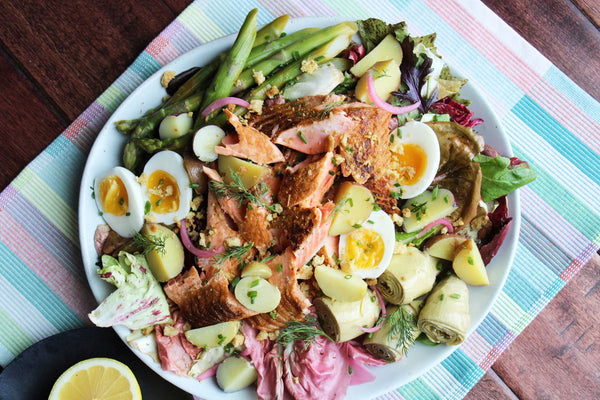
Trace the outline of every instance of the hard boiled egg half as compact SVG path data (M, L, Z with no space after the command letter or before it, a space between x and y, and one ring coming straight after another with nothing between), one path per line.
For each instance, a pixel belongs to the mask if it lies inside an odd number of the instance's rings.
M144 199L142 192L135 175L128 170L122 167L115 167L96 178L94 185L94 196L99 210L107 224L118 234L123 237L131 237L142 228L144 221Z
M339 250L341 269L346 272L359 276L364 279L371 278L377 278L386 270L391 260L393 253L395 241L395 233L394 224L389 215L382 210L378 210L371 213L366 221L359 227L350 233L340 235Z
M391 133L393 138L390 144L391 156L390 174L394 189L398 193L398 197L403 199L412 198L425 191L434 179L438 169L440 160L440 151L438 139L434 131L427 124L417 121L411 121Z
M155 222L166 224L172 224L186 217L190 209L190 203L192 199L192 190L190 186L189 178L185 169L183 159L178 153L168 150L157 153L149 159L144 168L140 181L143 193L146 200L145 209L153 218Z

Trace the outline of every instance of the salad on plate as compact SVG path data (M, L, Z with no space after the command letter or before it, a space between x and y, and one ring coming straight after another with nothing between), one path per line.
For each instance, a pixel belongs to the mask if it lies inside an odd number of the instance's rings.
M417 346L455 346L463 343L471 328L469 292L490 283L487 268L512 227L506 195L535 179L535 172L517 157L503 157L476 132L483 121L475 116L460 91L468 80L455 76L436 50L435 35L410 36L405 23L390 24L376 19L343 22L322 28L307 27L286 35L287 14L257 30L257 10L250 11L231 47L203 66L160 74L165 95L160 104L138 118L115 121L117 130L127 137L119 165L108 165L93 177L92 195L104 223L97 226L93 242L98 256L97 276L115 288L88 317L98 326L123 326L131 330L126 339L132 347L149 356L165 371L199 381L214 380L225 393L253 387L260 399L343 399L350 385L370 383L385 365L408 362L406 355Z

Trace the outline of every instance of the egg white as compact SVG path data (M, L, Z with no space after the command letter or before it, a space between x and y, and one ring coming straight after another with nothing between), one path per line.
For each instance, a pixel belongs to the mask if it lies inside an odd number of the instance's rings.
M136 179L135 175L124 167L114 167L96 178L94 184L94 193L97 206L103 218L113 231L123 237L131 237L142 228L144 221L144 198L142 194L142 190ZM122 182L127 192L128 202L128 214L120 216L107 212L102 203L100 193L100 182L111 176L117 176Z
M406 144L413 144L421 148L427 156L427 161L424 173L418 181L411 185L402 184L401 182L393 182L394 186L401 189L400 198L405 199L411 198L420 194L426 190L432 182L436 175L439 166L440 158L440 153L439 142L435 133L427 124L417 121L411 121L400 127L401 137L396 136L390 146L392 153L402 153L401 147Z
M141 181L145 202L149 202L150 206L150 210L149 214L154 222L162 223L167 225L172 224L186 217L190 209L190 203L192 199L192 190L190 186L189 178L184 166L183 159L178 153L168 150L159 152L152 156L145 165ZM165 213L157 212L156 205L150 202L150 196L148 184L148 178L156 171L161 170L172 176L179 190L179 197L178 206L175 211Z
M395 240L395 231L394 224L390 216L382 210L372 212L367 220L362 225L361 229L367 229L373 231L382 239L384 247L383 255L379 263L368 269L361 268L355 265L352 260L348 259L348 254L349 242L352 237L352 233L356 231L340 235L339 248L340 259L341 265L341 269L349 273L357 275L364 279L371 278L377 278L385 271L389 264L393 255Z

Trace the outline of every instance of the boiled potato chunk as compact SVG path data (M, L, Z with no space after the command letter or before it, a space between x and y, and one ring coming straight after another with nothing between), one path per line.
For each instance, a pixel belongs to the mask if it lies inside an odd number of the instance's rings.
M281 299L281 295L278 288L262 278L254 276L247 276L240 280L235 287L235 296L240 303L249 309L260 313L264 313L272 311L278 306Z
M218 157L218 170L225 183L230 184L233 182L231 171L232 171L239 176L243 185L246 189L250 189L257 184L262 181L269 172L269 167L260 165L231 156L221 156Z
M167 115L161 122L159 126L159 135L162 140L171 139L180 137L183 135L188 133L192 127L193 122L193 118L187 113L180 113L182 114Z
M373 210L374 198L370 190L361 185L346 181L341 183L335 197L336 208L334 212L332 223L329 230L329 236L336 236L350 232L356 229L356 226L365 222Z
M379 44L350 69L350 72L357 77L362 77L367 71L370 68L376 63L380 61L392 59L395 61L398 66L401 64L403 56L401 45L392 34L388 34Z
M358 276L350 274L338 269L335 269L325 265L318 265L314 271L314 276L324 294L338 301L349 302L357 301L363 298L367 290L367 285L365 281Z
M461 245L468 239L461 235L455 234L444 234L435 236L426 241L423 247L424 252L432 256L446 260L452 261Z
M197 158L204 162L211 162L217 160L218 156L215 151L215 147L220 144L222 140L225 136L225 132L219 126L213 125L206 125L198 130L194 135L192 143L192 149Z
M164 247L156 247L149 251L145 256L151 271L156 279L161 282L165 282L179 274L182 270L184 266L184 248L178 236L170 229L162 225L156 224L145 224L142 229L142 234L146 235L164 242Z
M471 239L469 239L461 246L453 261L453 268L457 276L469 285L480 286L489 285L489 281L485 266L477 246L475 242Z
M220 346L224 346L230 343L239 330L241 325L240 321L228 321L213 325L189 330L185 332L186 338L194 345L201 348L208 348Z
M268 265L262 262L256 261L252 261L244 266L240 276L243 278L249 276L253 276L262 278L266 279L271 278L272 272Z
M428 224L438 219L443 218L451 214L456 208L454 205L454 195L449 190L439 188L435 194L433 191L426 191L415 197L406 201L403 207L411 211L411 216L404 218L404 228L406 232L420 231Z
M224 360L217 368L216 377L219 387L226 392L234 392L242 389L254 383L258 376L256 369L249 361L242 357L233 356Z
M357 83L355 90L355 96L362 102L369 104L373 102L368 93L368 87L367 80L368 74L372 74L374 89L380 99L386 101L389 97L391 93L399 88L401 80L401 76L399 66L394 59L389 59L391 60L380 61L376 63L370 68L368 73L364 74Z

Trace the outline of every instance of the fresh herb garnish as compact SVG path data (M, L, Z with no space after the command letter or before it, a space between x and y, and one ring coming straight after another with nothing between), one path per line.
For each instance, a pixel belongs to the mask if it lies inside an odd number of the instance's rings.
M144 234L137 232L133 237L133 242L143 248L142 254L145 255L152 251L156 251L164 256L165 250L166 236L156 236Z
M305 322L293 321L288 321L285 327L281 329L277 341L280 344L284 346L291 344L296 340L300 340L304 341L306 349L315 340L317 336L323 336L333 342L333 341L319 326L315 318L307 315Z
M345 102L342 100L339 101L327 104L321 114L321 119L323 119L327 118L332 110L337 107L343 104Z
M298 135L302 141L306 144L308 143L308 141L304 134L299 129L298 134Z
M249 251L255 244L251 242L247 244L240 246L232 246L223 251L223 253L214 256L213 258L216 264L219 266L223 265L227 260L232 259L236 259L240 261L244 258Z
M412 343L415 336L413 336L417 321L416 316L410 313L402 307L398 307L395 311L383 317L390 328L387 336L396 340L395 348L401 351L404 355ZM377 324L382 323L381 319Z
M427 209L427 203L426 201L422 203L418 203L414 202L411 205L410 211L416 215L416 220L420 221L422 216L426 213Z
M266 208L270 211L276 213L279 209L278 204L269 205L263 200L262 196L266 194L267 190L267 185L259 184L257 188L258 190L256 194L248 190L243 184L239 175L235 171L231 170L230 171L232 183L228 184L222 182L214 181L209 182L209 186L212 192L218 197L229 197L238 201L238 207L245 201L247 201Z

